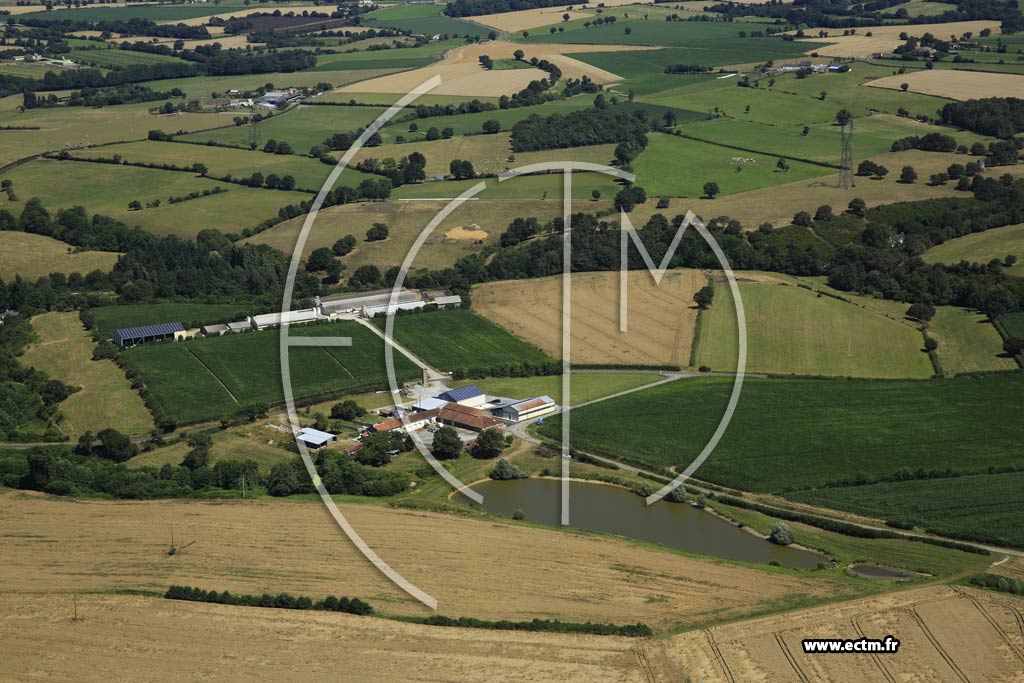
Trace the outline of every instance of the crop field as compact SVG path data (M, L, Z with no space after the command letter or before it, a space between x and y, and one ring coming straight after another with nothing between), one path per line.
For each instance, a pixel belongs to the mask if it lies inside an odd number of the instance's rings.
M933 586L753 620L737 624L697 630L665 640L651 641L643 645L653 681L683 680L682 675L710 683L762 680L843 681L892 681L1015 680L1020 673L1022 640L1019 624L1019 599L976 589L945 586ZM810 634L823 638L855 638L857 632L878 640L892 634L901 641L899 655L853 656L805 655L800 642Z
M675 136L658 133L650 135L650 144L633 163L638 185L644 187L650 195L682 196L696 198L704 194L703 185L710 181L717 183L723 195L818 177L835 172L828 168L790 160L788 172L777 169L775 156L739 150Z
M786 496L796 501L845 511L873 518L909 522L944 534L961 535L995 544L1016 547L1024 547L1024 473L988 474L950 478L894 482L796 492Z
M227 304L179 303L154 303L96 307L90 310L95 328L102 337L109 338L114 329L180 321L188 328L223 322L231 322L245 319L248 312L245 305Z
M707 282L704 275L697 270L674 270L666 273L659 287L646 272L636 271L628 273L627 333L619 332L618 272L573 274L572 279L571 324L571 360L583 364L666 364L685 366L689 363L696 313L692 295ZM538 346L556 358L561 358L562 328L561 277L547 278L486 283L473 288L473 309L518 336Z
M621 623L645 622L658 629L729 618L830 597L851 596L877 590L876 586L831 573L758 568L688 556L618 538L575 533L421 511L342 503L340 508L367 543L406 578L439 600L438 613L492 619L546 618ZM289 592L295 595L344 595L361 597L384 615L428 615L427 609L392 585L346 540L319 503L271 500L227 502L176 501L132 502L85 501L72 505L52 497L11 492L0 494L0 512L17 533L0 536L0 549L5 559L0 574L7 592L87 592L126 589L165 591L169 584L212 586L235 593ZM178 544L195 543L172 558L166 555L171 523ZM501 585L519 597L514 601L494 600L494 585ZM454 581L436 567L456 566L464 580ZM587 566L587 582L575 582L581 566ZM504 643L511 634L498 633Z
M111 252L89 251L71 253L72 247L65 243L46 236L12 231L1 231L0 236L0 278L11 280L18 274L30 281L55 272L68 274L74 272L85 274L93 270L109 271L117 261L118 254ZM5 202L0 202L0 208L4 208Z
M76 312L50 312L33 317L32 326L39 338L21 357L21 362L45 372L49 376L81 389L60 404L59 408L65 418L60 428L73 439L87 431L96 432L111 427L132 435L147 434L153 427L153 421L139 395L132 390L122 371L110 360L92 360L93 342L83 327Z
M396 69L415 68L424 66L440 58L447 50L462 44L462 41L450 40L430 43L416 47L395 48L384 50L366 50L358 52L343 52L317 55L317 64L311 71L329 71L359 69ZM347 45L344 49L352 49L357 45Z
M446 34L462 36L468 35L476 37L485 38L490 31L486 26L441 15L445 5L439 4L421 4L419 5L398 5L378 10L363 16L363 25L370 27L388 27L427 35L436 34Z
M936 352L945 373L954 374L967 372L1017 369L1017 364L1002 352L1002 338L986 316L969 310L952 307L937 307L936 315L929 325L929 334L940 343Z
M262 142L272 139L289 143L297 154L306 154L313 145L319 145L335 133L352 131L369 126L386 108L366 107L301 106L298 109L260 121L260 137ZM234 126L181 137L183 140L202 143L213 140L219 143L249 148L249 126ZM225 125L230 120L224 120Z
M513 336L500 327L468 310L447 310L420 314L395 316L394 335L396 340L435 368L445 372L460 368L487 368L506 363L541 362L549 360L549 356L538 348ZM383 329L384 318L373 321Z
M926 262L955 264L964 261L979 263L987 263L994 259L1002 260L1008 255L1017 256L1018 260L1011 268L1004 269L1007 273L1019 276L1024 275L1024 224L987 230L950 240L927 251L923 256Z
M269 330L263 332L241 333L174 344L169 343L138 346L125 353L126 360L169 413L180 423L198 422L233 414L239 407L257 403L278 404L284 401L279 354L279 331ZM355 322L293 328L292 334L298 336L349 336L354 340L351 347L295 348L291 356L291 381L296 400L308 400L318 395L348 390L352 392L383 387L386 383L382 340ZM403 356L396 354L395 364L398 381L417 374L414 366Z
M223 12L237 3L228 2L223 5L214 4L162 5L139 5L116 7L103 7L72 9L47 12L43 11L22 15L21 19L39 19L57 22L64 21L91 21L96 22L125 20L137 17L157 22L171 22L211 16Z
M115 154L132 163L170 164L182 167L188 167L195 163L203 163L209 170L209 176L216 177L230 175L236 178L244 178L257 171L266 176L272 173L279 176L290 175L295 178L296 187L318 191L333 167L314 159L293 155L280 155L254 151L202 145L151 141L147 140L78 151L72 154L77 157L92 158L110 158ZM348 172L359 178L366 177L353 169ZM346 180L355 186L360 180Z
M579 373L571 373L569 405L577 405L659 381L662 377L656 374L638 372L634 373L624 372L604 374L595 372ZM462 382L458 384L475 384L488 395L500 396L512 398L522 398L547 395L553 398L558 403L562 404L562 375L515 378L488 378Z
M563 15L568 14L571 19L586 19L595 16L593 11L576 9L569 9L570 5L565 6L531 9L476 16L471 19L475 22L507 32L515 32L563 23Z
M102 49L94 49L74 50L67 56L75 61L100 67L117 68L140 64L186 64L186 61L173 56L142 52L119 49Z
M887 381L747 378L733 420L713 455L695 474L698 478L749 491L787 491L855 478L860 473L887 477L901 468L976 471L1024 463L1019 447L1024 428L1016 416L1024 376L1010 374L936 381ZM659 468L685 466L705 444L721 418L733 382L731 378L689 378L573 411L573 442L576 447ZM557 416L541 427L542 433L557 439L561 429Z
M905 82L913 92L960 100L964 100L989 97L1024 97L1024 86L1018 76L1006 74L925 70L883 78L868 83L871 87L898 89Z
M210 462L214 463L220 460L252 460L257 464L261 472L268 473L274 464L293 458L295 454L267 442L276 440L283 441L289 440L289 435L276 432L248 427L246 433L236 430L224 432L217 431L213 435L213 446L210 452ZM174 444L141 453L127 461L127 467L141 467L146 466L161 467L165 464L179 465L190 449L186 442L180 441Z
M4 178L12 179L19 197L19 202L0 202L0 206L19 213L25 201L38 196L50 212L55 214L57 209L83 205L89 212L103 214L155 233L192 237L205 228L216 228L226 232L240 232L276 215L279 208L309 199L311 195L299 192L259 189L217 182L188 173L115 165L39 159L18 167L4 174ZM220 186L224 192L172 204L168 199L215 188ZM127 204L134 199L146 204L158 199L161 203L159 207L130 211ZM61 177L61 183L53 183L53 177Z
M804 33L809 36L816 36L815 41L820 41L818 46L807 46L806 53L816 52L822 57L848 57L867 58L876 53L891 51L904 42L898 38L901 33L906 33L911 36L920 37L928 33L938 36L962 35L969 32L976 36L980 35L983 30L989 29L993 35L998 35L1000 31L997 22L989 20L975 20L958 22L902 25L896 24L858 27L856 34L843 36L839 30L824 28L805 28ZM818 38L819 31L825 31L829 36L825 38ZM793 41L797 44L806 44L802 41ZM824 47L820 47L820 42L827 43Z
M834 376L842 377L927 378L933 374L932 366L923 350L923 338L916 329L831 297L821 296L800 287L760 282L740 282L739 287L745 313L748 350L746 371L759 373ZM696 363L720 371L734 371L736 367L738 342L736 313L728 283L719 281L715 285L715 300L710 309L703 314Z

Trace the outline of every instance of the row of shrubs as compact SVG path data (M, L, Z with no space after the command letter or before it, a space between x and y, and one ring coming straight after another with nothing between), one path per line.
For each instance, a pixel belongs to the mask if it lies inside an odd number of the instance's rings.
M530 621L513 621L507 620L491 621L468 617L453 618L441 615L436 615L417 620L421 624L438 626L499 630L606 635L633 637L649 637L654 634L648 625L640 623L620 625L605 623L583 622L568 622L557 620L548 620L534 619Z
M982 573L970 577L966 580L968 584L996 591L1020 596L1024 596L1024 581L1018 579L986 573Z
M275 595L265 593L261 595L249 594L232 594L228 591L218 592L214 590L209 591L196 587L173 585L165 592L165 599L221 604L282 609L330 611L366 616L374 613L372 606L359 598L337 597L331 596L315 601L305 596L293 596L287 593L282 593Z

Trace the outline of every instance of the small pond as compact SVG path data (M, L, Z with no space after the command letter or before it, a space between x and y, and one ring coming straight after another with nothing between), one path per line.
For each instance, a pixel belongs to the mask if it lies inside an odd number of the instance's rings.
M664 501L648 506L642 497L620 487L575 481L570 483L570 525L575 528L612 534L649 542L689 552L748 562L768 563L774 560L785 566L800 569L815 569L819 563L829 560L824 555L796 548L779 546L753 535L714 515L691 505ZM492 514L510 516L519 509L527 520L553 526L560 525L560 494L561 484L560 480L531 478L508 481L487 481L472 487L484 497L483 509ZM454 498L462 503L476 506L466 497L458 495Z

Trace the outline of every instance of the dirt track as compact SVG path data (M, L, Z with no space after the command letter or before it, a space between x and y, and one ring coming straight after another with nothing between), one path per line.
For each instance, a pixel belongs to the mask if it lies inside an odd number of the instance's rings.
M695 291L707 283L703 274L693 270L674 270L666 273L660 286L655 285L650 275L641 270L629 273L628 308L628 328L626 333L619 332L619 276L617 272L574 274L573 279L572 308L572 360L577 363L656 364L689 365L696 313L692 299ZM556 357L561 357L561 278L556 277L524 281L509 281L486 284L473 289L474 309L518 336L525 338Z

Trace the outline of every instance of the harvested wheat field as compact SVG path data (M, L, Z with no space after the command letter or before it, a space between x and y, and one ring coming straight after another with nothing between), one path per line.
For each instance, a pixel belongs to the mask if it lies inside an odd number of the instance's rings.
M645 270L628 273L628 328L626 333L619 332L619 272L573 274L572 279L572 361L583 364L670 364L684 366L689 365L696 315L692 295L707 282L705 275L698 270L671 270L665 274L659 287ZM474 310L518 336L538 346L556 358L561 356L562 279L558 277L489 283L473 288Z
M587 76L597 83L604 84L621 80L619 76L569 57L564 53L603 52L645 49L634 46L606 45L575 45L547 44L525 45L501 41L485 42L451 49L440 62L422 68L381 77L341 87L337 92L369 93L405 93L436 75L443 80L430 94L473 96L492 96L509 95L526 87L531 81L546 78L546 72L533 68L487 71L479 63L479 56L487 55L494 59L512 59L514 51L521 49L525 51L527 60L533 57L548 60L558 65L566 78L580 78Z
M635 650L636 641L625 638L493 631L423 626L337 613L292 611L179 602L155 597L90 595L78 596L80 622L71 621L71 595L37 596L7 594L0 597L0 680L97 681L186 681L419 681L473 683L493 681L639 683L646 680Z
M0 526L8 531L0 537L0 583L7 592L82 592L133 589L164 591L172 583L240 593L285 592L319 598L330 594L362 597L384 614L426 614L428 610L382 577L343 536L321 504L274 501L214 502L186 501L113 502L75 501L21 492L0 494ZM367 543L398 572L438 600L438 613L492 619L558 618L567 620L624 623L644 622L657 629L737 616L797 601L851 592L850 584L832 577L768 571L678 555L611 538L511 525L435 513L404 511L369 505L343 505L342 510ZM171 525L181 553L168 557ZM495 586L500 586L504 599L496 599Z
M245 17L251 14L264 13L268 10L258 7L256 8L241 8L236 10L213 15L209 15L185 19L179 19L156 22L163 24L183 24L193 26L201 26L207 24L213 19L220 19L227 20L233 18L240 18ZM301 15L303 11L314 12L326 12L325 8L312 5L290 5L281 7L282 15L292 11L297 15Z
M952 35L959 36L967 32L979 35L983 29L989 28L995 36L1000 34L1000 21L983 20L949 23L900 25L894 24L878 26L859 27L854 35L842 36L842 29L816 28L804 29L805 35L816 43L830 43L826 46L809 49L806 54L814 52L823 57L844 57L867 58L876 53L889 52L903 43L898 36L904 32L911 36L919 37L929 32L939 38L947 38ZM825 38L817 38L819 30L831 34Z
M990 97L1024 97L1024 76L1012 74L943 70L923 70L905 74L885 77L865 83L871 87L901 89L902 84L907 84L912 92L960 100L965 100Z
M516 32L561 23L564 14L568 14L571 20L585 19L595 15L593 11L568 8L575 7L571 4L566 6L531 9L502 13L484 15L473 17L473 21L505 32Z
M647 643L642 646L656 681L694 680L703 683L761 681L817 681L881 683L893 682L1007 683L1024 681L1024 635L1021 624L1022 606L1020 598L959 587L933 586L687 633L667 640ZM883 639L889 634L901 641L897 654L803 654L801 643L803 638Z

